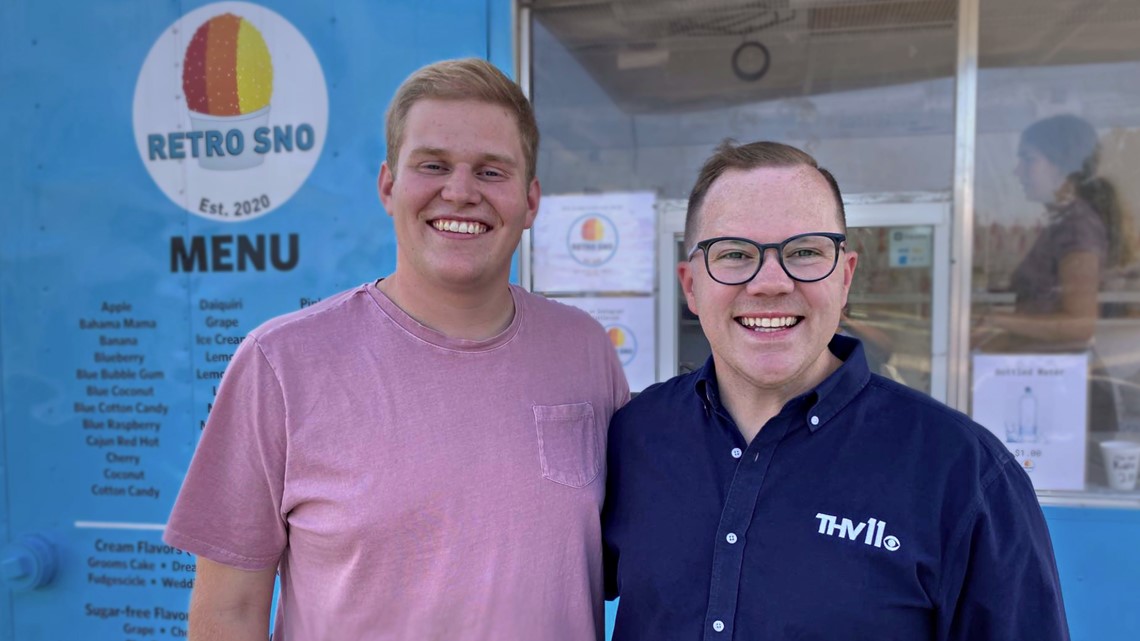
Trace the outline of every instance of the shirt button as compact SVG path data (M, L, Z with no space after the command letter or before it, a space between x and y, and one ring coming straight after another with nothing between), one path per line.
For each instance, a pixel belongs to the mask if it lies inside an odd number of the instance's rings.
M743 452L740 448L734 448L731 450L731 454L734 459L738 459L742 456Z
M737 535L734 534L736 533L728 533L726 537L726 541L730 544L734 544L738 541Z
M725 627L724 623L720 620L715 620L712 625L713 629L717 632L722 632Z
M818 416L811 416L810 421L811 425L816 426L818 425L820 421Z

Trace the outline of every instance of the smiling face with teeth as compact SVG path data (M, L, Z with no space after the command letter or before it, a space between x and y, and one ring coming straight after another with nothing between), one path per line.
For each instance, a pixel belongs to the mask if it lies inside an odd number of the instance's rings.
M834 273L820 281L807 283L794 281L781 269L774 250L768 250L759 273L748 283L730 286L715 282L707 273L702 252L678 265L678 274L690 310L697 315L712 348L719 387L727 402L733 397L766 395L780 404L818 385L839 363L826 348L838 326L841 311L846 302L857 259L856 253L842 251ZM797 234L812 232L843 232L835 195L819 171L809 166L728 169L711 184L700 208L695 240L725 236L743 237L762 243L776 243Z
M425 99L415 103L408 111L396 168L383 164L379 180L380 197L388 214L393 217L397 240L397 268L393 279L401 282L400 288L414 287L422 291L444 289L477 297L488 291L506 291L511 259L524 230L532 226L537 211L540 193L537 179L527 180L525 159L516 118L504 107L482 101Z

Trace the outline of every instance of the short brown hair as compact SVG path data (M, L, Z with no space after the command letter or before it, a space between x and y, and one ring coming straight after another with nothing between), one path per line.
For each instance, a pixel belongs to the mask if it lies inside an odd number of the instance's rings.
M825 178L835 197L839 213L839 221L842 231L846 233L845 209L836 179L810 155L797 148L777 142L759 141L740 145L730 139L724 139L703 165L689 197L686 218L684 239L686 251L696 242L694 237L698 222L699 212L708 191L717 178L730 169L748 170L762 168L777 168L807 166L814 168Z
M386 115L386 157L390 172L395 174L408 113L413 105L420 100L475 100L505 107L515 115L519 130L528 184L535 175L539 133L532 105L517 84L489 62L475 57L435 62L421 68L409 76L398 89L391 102Z

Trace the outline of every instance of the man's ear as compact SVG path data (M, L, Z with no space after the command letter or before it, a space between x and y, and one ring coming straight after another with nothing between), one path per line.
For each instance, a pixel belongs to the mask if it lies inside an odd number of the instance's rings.
M534 177L528 187L526 196L527 200L527 212L525 229L530 229L534 223L538 212L541 195L541 188L538 179Z
M688 308L694 315L699 316L698 307L693 289L694 284L693 273L693 269L690 261L685 261L677 263L677 273L680 283L682 291L685 297Z
M845 251L843 255L844 257L841 263L843 278L843 305L847 306L847 300L850 288L853 281L853 276L858 260L858 253L853 251Z
M377 183L380 200L389 216L393 215L390 205L392 198L392 190L394 185L395 175L390 169L387 162L384 162L381 167Z

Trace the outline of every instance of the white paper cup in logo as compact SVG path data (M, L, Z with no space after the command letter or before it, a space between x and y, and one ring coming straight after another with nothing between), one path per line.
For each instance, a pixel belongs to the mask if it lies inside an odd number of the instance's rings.
M232 116L217 116L190 111L189 116L193 130L201 132L215 132L219 137L219 146L224 154L208 153L199 153L198 162L200 167L211 170L237 170L258 166L264 162L265 156L254 151L253 143L257 129L268 127L270 106L247 114Z
M1113 489L1126 491L1134 489L1136 485L1138 470L1140 470L1140 443L1120 440L1101 441L1100 445L1109 486Z

